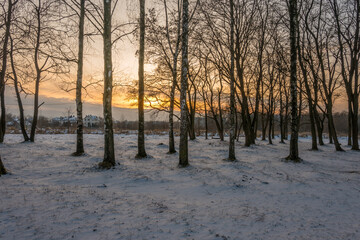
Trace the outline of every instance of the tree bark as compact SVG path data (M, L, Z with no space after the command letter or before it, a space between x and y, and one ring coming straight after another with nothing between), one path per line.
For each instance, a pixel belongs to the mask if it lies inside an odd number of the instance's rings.
M139 78L139 85L138 108L138 152L136 156L136 158L145 158L147 155L145 149L145 139L144 126L145 122L144 117L144 65L145 43L145 0L140 0L140 20L139 18L140 26L140 36L139 59L139 72L138 70Z
M78 54L77 71L76 94L76 98L77 120L77 133L76 148L76 152L72 154L75 156L79 156L84 154L83 133L83 121L82 98L82 89L83 67L83 63L84 41L84 29L85 7L85 0L81 0L80 5L79 31L78 42Z
M352 111L352 105L350 100L348 100L348 146L351 146L352 144L352 129L353 131L352 124L352 118L353 120Z
M7 174L7 170L5 168L1 159L1 155L0 157L0 176L3 175Z
M235 80L234 59L234 54L235 56L234 49L234 4L233 0L230 0L230 33L230 53L231 57L230 78L230 129L229 150L228 160L230 161L234 161L236 160L235 149L235 141L236 135L235 128L236 130L235 121L235 116L236 112L235 105Z
M291 104L291 130L290 149L290 153L287 159L293 161L297 162L301 161L299 157L298 144L298 114L297 91L297 50L296 46L297 30L297 0L289 0L289 6L290 28L290 40L291 62L290 72Z
M112 52L111 29L111 0L104 0L104 30L103 34L104 48L104 91L103 100L104 122L104 157L103 162L98 165L102 168L110 168L115 165L114 137L113 134L112 108L112 89L113 87L112 82L113 78L112 67Z
M280 83L279 85L280 91L279 89L280 93L280 114L279 112L280 116L280 143L285 143L284 140L285 136L284 135L284 125L283 127L284 123L283 110L283 104L282 87L282 80L284 79L280 79Z
M189 165L188 156L188 124L187 107L187 103L186 96L188 85L188 26L189 19L188 12L188 7L189 3L188 0L183 0L183 5L182 3L183 8L182 27L182 55L181 78L181 87L180 98L181 118L180 135L179 158L179 167L185 167Z
M176 153L175 145L174 128L174 109L175 93L177 81L177 57L178 56L174 57L174 63L173 76L173 80L171 88L170 97L169 125L169 149L168 153L171 154Z
M41 1L39 0L39 6L35 8L37 14L36 18L37 24L37 34L36 43L34 51L34 61L36 73L35 85L34 102L33 118L32 120L30 136L30 141L33 142L35 141L35 137L38 119L39 100L39 89L41 77L42 70L40 66L39 65L39 53L40 49L41 27Z
M7 64L8 43L10 36L11 21L13 4L12 0L8 0L8 6L6 19L5 24L5 33L3 37L3 46L2 53L3 51L2 61L2 65L0 75L0 90L1 108L0 127L0 143L3 143L6 129L6 118L5 97L5 79Z
M16 96L19 109L20 126L24 139L25 142L30 140L26 130L25 123L24 110L21 98L19 87L18 79L14 61L13 54L14 49L13 48L13 41L11 38L11 46L10 57L12 70L13 74L14 86Z

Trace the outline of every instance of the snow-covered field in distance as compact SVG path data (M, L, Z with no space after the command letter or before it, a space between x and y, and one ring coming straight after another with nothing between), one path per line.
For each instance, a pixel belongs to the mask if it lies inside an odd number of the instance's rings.
M103 158L103 135L85 135L85 147L87 155L80 157L69 156L75 149L75 135L38 135L35 143L21 143L21 135L6 135L6 143L0 146L0 152L5 166L12 174L0 177L0 239L194 239L360 239L360 153L352 151L345 145L347 139L341 139L347 152L335 152L333 145L321 146L318 152L308 151L311 145L311 139L300 139L300 153L305 163L297 164L281 161L288 153L289 144L279 144L276 139L273 146L259 140L255 146L248 148L242 147L243 139L237 145L236 153L239 161L232 163L223 161L227 156L228 142L221 142L217 139L206 140L201 137L189 143L191 167L183 169L177 168L178 155L167 155L167 136L146 136L147 153L153 157L141 160L134 159L137 151L137 135L115 135L117 165L113 170L101 171L95 167Z

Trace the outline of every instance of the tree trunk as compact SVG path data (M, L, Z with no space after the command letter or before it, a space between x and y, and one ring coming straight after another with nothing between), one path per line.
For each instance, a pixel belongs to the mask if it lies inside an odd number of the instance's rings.
M303 51L304 47L303 45L301 49L300 46L300 30L298 26L298 43L297 45L298 49L298 53L299 63L302 73L306 91L308 101L309 113L310 122L312 139L312 146L311 150L318 150L317 144L317 140L315 123L315 119L313 109L313 103L311 91L308 80L308 73L306 68L303 62Z
M273 144L272 139L272 134L273 124L273 120L272 116L269 116L269 121L268 136L268 142L269 144Z
M230 0L230 33L230 53L231 57L230 78L230 129L229 150L229 154L227 160L231 161L235 161L236 160L235 151L235 141L236 135L235 116L236 112L235 105L235 82L234 61L234 5L233 0Z
M354 94L353 106L354 108L354 113L357 113L352 115L352 139L353 143L352 146L352 150L359 150L358 133L358 118L359 100L359 96L356 94Z
M181 77L181 87L180 98L181 118L180 135L179 158L179 167L185 167L189 165L188 158L188 124L187 107L187 103L186 96L188 85L188 26L188 7L189 3L188 0L183 0L183 5L182 3L183 8L182 29L182 54Z
M329 140L329 144L333 144L333 140L332 129L331 130L332 127L329 119L329 115L328 117L328 123L327 121L328 125L328 130Z
M223 141L224 141L224 126L223 121L222 110L220 96L220 92L219 90L218 99L219 115L219 132L220 140Z
M352 105L350 100L348 100L348 146L351 146L352 144L352 130L353 132L352 123L352 118L353 120L352 111Z
M77 133L76 148L76 152L72 155L77 156L83 155L84 151L83 138L83 121L82 98L82 89L83 67L83 63L84 41L84 29L85 7L85 0L81 0L80 5L79 31L78 42L78 54L77 71L76 94L76 98L77 120Z
M24 110L21 98L19 87L18 79L14 61L13 54L14 49L13 48L13 42L11 38L11 47L10 56L12 71L13 73L14 87L17 100L19 109L20 126L24 139L25 142L30 140L30 139L26 131L25 123Z
M264 84L262 80L261 85L261 100L262 104L261 117L262 136L262 141L265 141L266 139L266 131L265 116L264 107L265 109L264 98Z
M176 153L175 145L174 130L174 106L175 96L175 92L177 81L177 56L174 56L173 75L173 80L171 88L170 97L169 125L169 149L168 153L171 154Z
M301 161L299 157L298 144L298 114L297 91L297 50L296 46L297 30L297 0L289 0L289 5L290 27L290 40L291 62L290 72L291 106L291 130L290 149L290 153L287 159L293 161L297 162Z
M289 98L290 97L286 96L285 112L284 121L284 129L285 139L288 140L288 134L289 118Z
M208 137L208 116L206 104L205 98L204 99L205 116L204 118L205 122L205 138L207 141Z
M195 124L195 111L193 109L189 109L188 118L189 116L188 123L188 130L189 138L190 140L194 140L196 139Z
M333 119L332 108L331 96L329 96L327 100L328 101L327 105L328 117L329 135L330 136L331 134L331 138L329 139L333 139L333 140L335 147L336 151L344 151L341 147L341 146L338 140L336 131Z
M138 152L136 156L136 158L145 158L147 155L145 149L145 145L144 122L144 62L145 40L145 0L140 0L140 36L139 59L139 85L138 108L139 119L138 124Z
M112 52L111 29L111 0L104 0L104 30L103 34L104 48L104 91L103 100L104 122L104 157L103 162L98 165L102 168L110 168L115 165L114 137L113 134L112 108L112 87L113 89L112 80Z
M40 40L41 36L41 18L40 1L39 4L38 8L36 8L36 12L37 16L36 15L37 27L37 34L36 43L34 51L34 63L36 72L35 87L33 113L33 117L31 126L30 137L30 141L33 142L35 141L35 137L37 125L38 118L39 100L39 89L41 77L42 70L39 65Z
M316 126L317 130L318 142L320 146L323 146L324 145L323 136L323 125L320 119L320 117L315 105L313 105L313 110Z
M2 65L0 75L0 89L1 107L0 128L0 143L4 142L4 137L6 129L6 116L5 95L5 79L7 64L8 43L10 35L10 31L12 14L12 9L13 5L12 0L8 0L8 6L6 19L5 24L5 33L3 37L3 46L2 53L3 51L2 60Z
M1 159L1 155L0 157L0 176L3 175L7 174L7 170L5 168Z
M283 127L284 123L283 111L283 107L282 90L282 79L280 79L280 91L279 89L280 93L280 114L279 112L280 116L280 143L285 143L284 140L285 136L284 138L284 125Z

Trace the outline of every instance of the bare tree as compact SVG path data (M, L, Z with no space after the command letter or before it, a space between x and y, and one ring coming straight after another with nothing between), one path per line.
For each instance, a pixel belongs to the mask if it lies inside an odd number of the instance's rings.
M343 151L338 140L333 117L333 108L335 91L340 88L339 78L340 74L337 73L338 58L336 57L334 62L332 56L339 56L339 50L332 47L332 36L334 35L334 31L333 27L328 25L328 16L326 13L326 7L323 1L317 2L312 0L305 17L305 23L307 35L307 43L309 46L308 56L310 64L309 65L314 79L318 79L321 86L322 86L321 90L322 97L325 107L326 108L321 110L325 113L328 120L329 135L330 139L334 141L335 149L338 151ZM318 7L319 11L314 12L314 3Z
M352 146L352 150L359 150L358 135L359 96L360 95L359 72L360 50L360 0L341 2L343 1L329 0L332 12L335 19L336 27L337 31L336 32L339 49L340 53L341 73L345 86L348 99L349 129L349 142ZM342 12L341 6L345 9Z

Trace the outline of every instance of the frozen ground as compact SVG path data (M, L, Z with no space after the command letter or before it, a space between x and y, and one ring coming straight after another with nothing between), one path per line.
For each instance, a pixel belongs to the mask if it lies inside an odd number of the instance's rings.
M221 142L217 139L205 140L201 138L189 143L191 167L184 169L177 168L178 155L167 155L167 136L147 136L147 153L153 157L143 160L135 160L137 136L116 135L116 157L120 165L108 171L99 171L94 166L103 159L103 137L99 135L85 135L87 156L71 158L70 154L74 149L75 135L38 135L36 143L21 143L20 135L6 135L6 144L0 145L0 151L4 164L12 174L0 177L0 239L131 239L310 239L360 239L360 153L348 150L344 153L336 153L332 145L323 146L319 152L308 151L310 139L300 139L300 149L304 164L284 163L281 159L287 155L289 146L274 141L274 145L259 141L257 145L246 149L238 142L237 151L238 162L230 163L222 160L227 157L227 142Z

